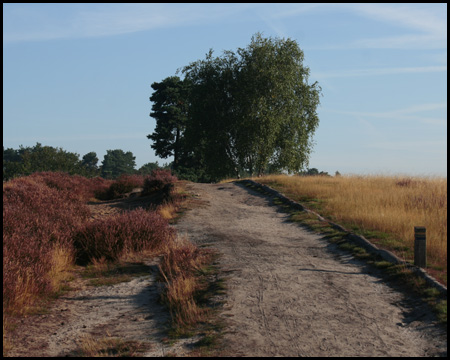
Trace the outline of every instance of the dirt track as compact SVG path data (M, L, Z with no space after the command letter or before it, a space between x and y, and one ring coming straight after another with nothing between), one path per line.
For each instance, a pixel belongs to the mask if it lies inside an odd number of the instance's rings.
M221 252L220 267L229 274L227 296L222 316L229 324L224 339L229 356L447 356L447 334L435 324L431 313L426 306L419 301L409 298L385 284L377 274L368 272L364 264L347 255L317 235L286 221L287 216L270 203L269 199L240 185L230 184L192 184L187 188L206 204L187 212L176 226L178 233L187 235L190 240L198 244L209 244Z

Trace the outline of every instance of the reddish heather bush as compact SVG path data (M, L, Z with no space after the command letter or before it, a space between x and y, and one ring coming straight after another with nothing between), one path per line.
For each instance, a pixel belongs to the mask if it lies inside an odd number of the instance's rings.
M144 186L144 177L141 175L129 175L123 174L115 181L102 193L97 194L97 197L102 200L107 200L119 198L125 194L131 191L135 188L139 188Z
M104 219L100 219L89 223L74 236L74 245L76 250L77 262L81 264L86 264L94 259L99 259L103 256L107 261L112 261L117 259L126 252L134 252L146 250L156 250L172 239L174 235L174 229L169 226L167 221L155 212L149 212L143 209L139 209L128 212Z
M173 176L169 170L162 170L158 169L152 171L151 175L146 178L144 184L143 194L149 194L160 191L168 197L169 197L174 187L174 183L178 180L176 176Z
M79 226L85 222L90 216L89 208L81 202L74 199L69 190L58 190L47 186L41 176L19 178L6 183L3 187L3 300L8 306L18 302L24 303L29 298L48 291L50 282L47 275L52 266L52 258L51 254L56 245L71 247L72 236Z
M111 186L112 181L97 178L91 179L60 173L44 172L12 180L3 185L3 309L23 309L40 295L52 290L50 275L55 269L55 249L67 249L67 254L77 253L80 263L103 257L112 260L129 251L154 250L172 240L175 232L159 214L151 213L141 209L104 220L88 222L90 212L85 202L98 193ZM118 181L132 188L143 186L143 177L127 176ZM170 174L164 178L173 179Z
M143 187L145 178L141 175L133 175L121 174L117 180L117 182L123 183L125 184L132 189L135 188Z
M70 238L73 231L78 225L90 217L90 210L85 204L70 197L70 192L50 188L43 183L31 178L19 178L7 183L3 188L3 210L4 214L3 223L4 224L3 231L4 236L9 234L16 233L21 229L20 225L26 225L26 231L23 236L31 234L37 231L49 234L41 241L46 241L52 239L62 242L66 242Z
M110 186L113 181L104 179L99 177L90 179L77 175L69 175L68 173L58 172L38 172L27 177L44 183L49 187L65 192L67 197L76 200L86 201L93 197L95 197L96 193L101 193Z
M12 309L16 311L24 306L32 303L35 297L50 290L50 279L46 276L52 267L51 258L52 249L49 243L42 245L38 234L27 236L26 240L18 234L14 234L9 236L4 235L3 246L3 303L4 309Z
M90 181L90 188L92 196L90 197L94 197L100 199L103 195L109 188L114 181L115 180L105 179L100 177L96 177L96 178L89 179Z
M402 187L409 187L415 183L412 179L408 178L404 178L406 179L402 179L396 182L396 185Z

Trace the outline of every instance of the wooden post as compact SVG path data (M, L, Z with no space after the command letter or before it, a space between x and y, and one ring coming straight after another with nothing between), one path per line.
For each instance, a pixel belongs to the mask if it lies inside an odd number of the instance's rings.
M415 240L414 245L414 265L415 265L422 268L426 268L426 228L424 227L414 227Z

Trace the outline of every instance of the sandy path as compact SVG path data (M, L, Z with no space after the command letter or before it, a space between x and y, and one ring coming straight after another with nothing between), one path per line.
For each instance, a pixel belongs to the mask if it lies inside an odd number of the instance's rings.
M186 213L175 226L180 234L186 234L190 240L198 244L209 244L221 253L220 265L223 270L230 271L225 306L221 315L230 324L224 337L230 355L257 356L426 356L447 355L447 333L434 324L428 308L420 302L406 297L385 284L379 277L366 271L364 265L342 252L319 236L286 221L287 215L278 211L277 206L270 206L269 199L241 186L232 183L228 184L192 184L187 188L206 203Z

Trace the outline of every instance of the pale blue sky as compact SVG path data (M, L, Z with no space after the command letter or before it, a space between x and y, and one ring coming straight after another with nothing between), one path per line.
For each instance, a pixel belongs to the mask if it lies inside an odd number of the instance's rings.
M33 146L38 142L83 155L94 150L101 162L108 149L120 149L133 152L138 167L148 162L158 161L162 164L172 159L157 159L146 136L154 131L155 120L150 117L152 84L175 74L177 69L203 58L211 47L218 56L224 51L247 46L256 31L268 36L296 39L305 56L304 64L311 69L309 82L319 81L323 95L318 111L320 123L314 138L316 144L309 165L334 175L336 169L343 174L376 174L447 175L447 4L187 4L115 4L3 4L3 143L5 147Z

